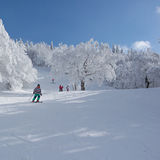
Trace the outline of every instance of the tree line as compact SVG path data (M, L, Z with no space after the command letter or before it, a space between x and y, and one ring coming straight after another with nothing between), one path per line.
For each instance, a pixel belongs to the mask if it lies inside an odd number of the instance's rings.
M51 68L51 73L55 79L62 78L63 76L67 77L74 90L77 90L77 86L80 86L81 90L85 90L86 86L94 82L100 84L104 83L107 85L114 87L118 89L132 89L139 88L160 87L160 55L154 52L150 49L138 51L132 49L128 50L128 53L124 53L123 49L119 49L119 46L113 44L112 50L107 43L100 43L91 39L85 43L81 42L81 43L75 46L72 45L68 46L65 44L60 43L58 46L54 46L52 41L50 46L45 43L41 43L33 44L33 42L28 43L24 43L21 39L19 41L11 39L5 29L2 21L0 18L0 89L19 89L23 87L27 87L31 83L35 82L37 77L37 72L33 65L49 67Z
M99 84L105 83L110 86L114 87L118 89L132 89L139 88L160 87L160 55L154 52L150 49L138 51L131 49L126 53L123 52L123 49L119 49L119 46L113 44L112 50L107 43L100 43L91 39L88 42L84 43L83 42L75 46L72 45L68 46L65 44L60 44L57 47L53 46L53 42L49 45L42 43L38 43L33 45L32 41L30 45L27 43L26 45L27 49L27 53L32 60L34 65L47 66L51 67L51 74L58 79L63 76L67 77L70 83L76 91L77 85L81 85L81 90L85 90L85 86L89 85L91 83L95 82Z

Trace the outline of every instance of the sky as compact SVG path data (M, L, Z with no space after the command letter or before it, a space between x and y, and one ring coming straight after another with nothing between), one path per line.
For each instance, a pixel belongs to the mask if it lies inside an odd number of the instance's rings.
M60 43L75 46L82 42L87 42L92 38L100 43L108 43L111 49L113 43L122 47L125 51L131 48L135 50L150 48L154 51L160 53L160 43L158 43L160 36L160 0L116 0L112 1L108 0L13 0L0 0L0 19L2 19L4 25L6 30L12 39L16 39L18 40L21 38L24 42L31 41L35 44L37 43L44 42L50 45L52 40L55 47Z

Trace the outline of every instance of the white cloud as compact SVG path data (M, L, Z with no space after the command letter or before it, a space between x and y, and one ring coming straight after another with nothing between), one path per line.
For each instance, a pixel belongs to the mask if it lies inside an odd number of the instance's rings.
M160 7L157 7L156 12L159 13L160 13Z
M132 48L136 50L140 50L144 49L151 48L151 45L149 41L137 41L132 44Z
M133 50L137 50L138 51L146 49L151 48L151 45L149 41L137 41L133 43L132 44L129 48L127 45L119 45L119 49L123 49L124 53L128 53L128 49L129 51L132 47Z

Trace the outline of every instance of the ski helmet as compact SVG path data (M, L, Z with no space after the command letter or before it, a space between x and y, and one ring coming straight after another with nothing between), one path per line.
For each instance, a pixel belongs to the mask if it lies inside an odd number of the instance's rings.
M36 85L40 87L40 84Z

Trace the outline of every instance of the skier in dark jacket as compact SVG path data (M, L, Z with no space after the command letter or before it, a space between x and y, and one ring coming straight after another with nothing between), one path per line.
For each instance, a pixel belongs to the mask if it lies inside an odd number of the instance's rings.
M40 88L40 84L37 85L37 87L34 89L33 94L35 94L33 100L31 101L34 102L35 100L37 98L37 101L36 102L39 102L40 99L40 94L42 97L41 88ZM37 97L38 97L38 98Z

